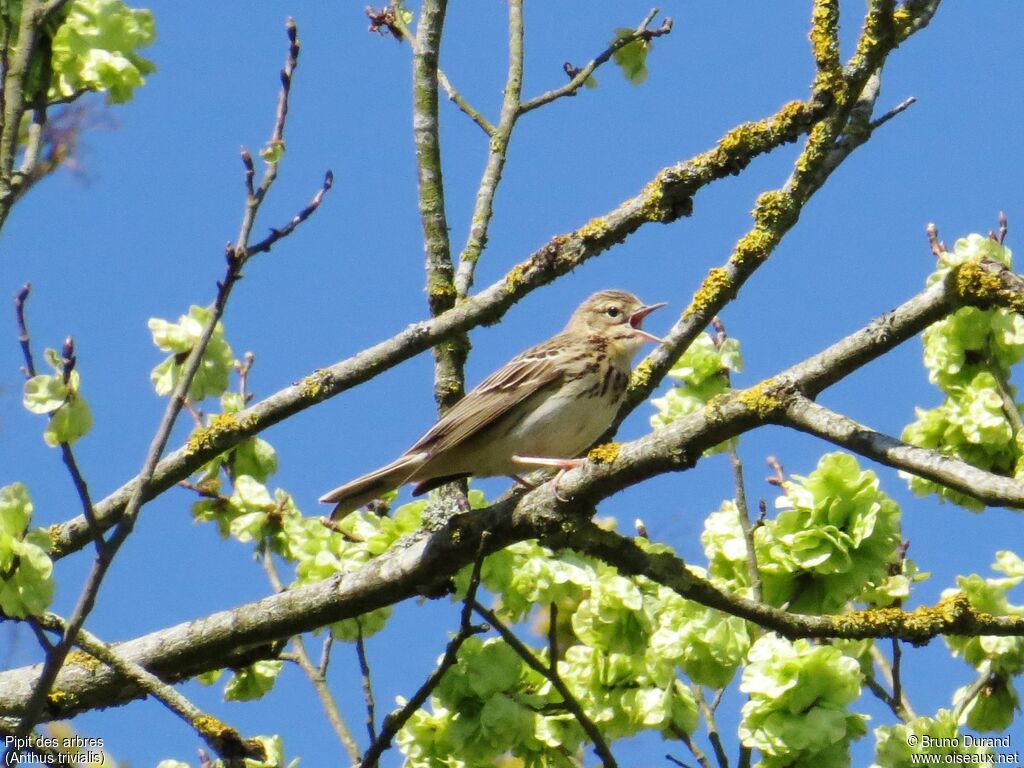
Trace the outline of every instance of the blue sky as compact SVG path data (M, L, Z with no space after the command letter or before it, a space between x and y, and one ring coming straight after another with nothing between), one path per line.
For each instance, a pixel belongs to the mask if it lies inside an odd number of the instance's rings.
M0 285L5 296L31 280L30 328L38 351L73 334L96 427L76 451L94 494L99 499L137 472L164 404L149 387L148 372L161 359L145 328L148 317L173 318L212 299L225 242L236 236L243 203L240 144L257 151L269 134L285 47L284 18L295 16L304 46L292 96L285 162L256 231L286 222L318 188L324 169L333 168L337 183L319 212L293 236L250 264L224 321L235 353L256 352L250 388L262 397L427 315L411 133L408 48L368 33L361 3L221 1L183 5L154 1L159 41L147 52L159 68L135 99L85 138L79 174L58 173L18 204L3 234ZM744 387L806 357L918 292L933 266L923 228L934 221L945 240L995 227L1000 209L1009 215L1011 249L1024 218L1019 196L1024 144L1020 44L1024 5L948 1L930 27L891 56L879 102L882 111L913 95L919 101L860 148L803 211L800 222L722 316L731 334L741 340L748 369L734 380ZM705 150L735 124L769 115L787 100L805 98L812 76L807 3L676 2L662 4L676 29L654 44L647 83L633 88L611 67L598 71L599 87L525 116L516 131L477 285L487 286L555 234L572 230L638 192L660 168ZM671 307L649 319L651 330L665 331L709 268L723 262L747 228L756 194L783 185L798 147L792 145L754 162L747 171L699 193L693 216L669 226L649 225L624 243L515 306L500 325L475 330L467 381L477 382L513 354L559 330L579 300L600 287L621 287ZM181 490L151 503L107 578L89 628L105 640L124 639L264 596L270 589L248 549L191 522L188 494ZM425 354L266 433L282 463L273 483L290 491L306 514L321 514L315 500L324 491L395 457L433 422L432 363ZM902 503L911 556L934 577L919 587L916 600L932 603L958 573L987 572L995 551L1021 539L1017 514L997 509L978 515L911 496L895 473L882 469L883 488ZM21 409L20 351L8 316L0 342L0 483L27 482L43 527L75 515L78 503L57 453L42 444L42 421ZM604 47L616 26L634 26L650 8L639 1L599 4L555 0L527 7L525 97L560 85L564 60L580 65ZM701 562L702 518L732 492L727 462L717 456L690 473L653 479L610 500L600 511L626 523L637 516L689 561ZM218 689L187 686L186 693L247 733L281 732L288 752L314 767L341 756L307 682L294 670L283 675L273 696L255 705L223 704ZM821 402L889 434L898 434L917 406L936 406L915 340L823 394ZM466 98L495 119L505 68L504 2L452 3L440 63ZM399 605L389 633L369 643L380 710L418 686L456 623L454 606ZM103 738L111 754L141 767L168 757L194 761L195 735L155 703L145 702L77 719L76 729ZM441 113L446 192L453 247L461 248L487 147L483 133L446 101ZM807 474L830 445L770 427L742 439L750 495L774 500L763 458L776 454L789 472ZM919 713L935 712L973 672L935 643L904 655L907 691ZM338 647L331 684L358 729L362 703L353 651ZM85 553L59 563L57 611L68 613L90 561ZM23 664L36 649L31 635L4 627L0 655L5 666ZM668 746L648 738L616 749L621 764L659 763ZM843 32L848 54L865 4L849 2ZM642 406L620 431L624 439L643 434L652 409ZM870 737L857 746L855 765L870 762ZM190 427L186 418L171 444L180 444ZM889 721L881 709L868 705L876 723ZM481 487L496 494L504 481L488 481Z

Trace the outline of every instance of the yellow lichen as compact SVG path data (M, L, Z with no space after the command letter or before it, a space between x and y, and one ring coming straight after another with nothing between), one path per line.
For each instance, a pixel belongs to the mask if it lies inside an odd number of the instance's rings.
M55 523L47 528L47 532L50 542L49 554L53 557L61 556L65 553L64 549L57 544L63 533L63 524L59 523Z
M711 269L692 299L689 305L684 312L684 316L691 316L705 311L710 307L718 305L722 295L733 289L733 283L726 269L719 267Z
M65 664L70 665L76 665L92 671L98 668L101 664L100 660L89 654L79 649L73 649L68 653Z
M597 240L602 238L608 234L609 228L607 221L602 217L596 217L588 222L577 230L576 234L582 240Z
M232 414L217 414L212 417L209 426L195 429L186 442L186 451L191 454L213 448L218 438L225 433L241 431L241 425Z
M629 385L630 389L644 388L649 383L653 368L653 362L648 358L644 358L632 372Z
M597 446L590 450L587 455L588 459L598 463L613 463L617 458L621 448L621 443L609 442Z
M738 266L748 266L765 260L776 243L778 239L775 233L762 227L756 226L739 240L733 253L729 260Z
M772 379L767 379L754 386L738 393L738 400L749 410L753 412L761 419L766 419L784 406L785 400L778 390L776 382Z
M329 373L323 369L319 369L303 379L301 383L303 398L309 400L318 400L322 394L324 382L329 378Z
M59 709L71 708L75 706L78 700L76 695L71 692L58 689L53 689L47 696L47 700L50 705Z
M516 265L510 270L505 279L506 287L509 292L515 292L525 281L525 277L531 266L531 261L528 260Z
M785 226L791 223L798 208L792 196L779 190L762 193L757 199L753 214L757 222L765 227L775 229L781 226Z
M208 736L216 738L222 738L226 735L234 735L237 740L238 737L237 732L217 718L210 715L201 715L195 719L193 723L194 727L201 733Z
M642 192L642 216L649 221L663 221L669 213L669 207L665 205L665 179L666 169L657 174L655 178L645 186Z
M881 608L851 612L842 616L834 617L833 622L837 631L842 634L853 632L876 636L895 634L908 639L926 640L955 628L965 617L978 619L985 615L977 612L971 607L968 598L962 593L957 593L932 606L921 606L909 612L894 608Z
M454 285L446 276L435 275L428 280L427 291L429 297L435 300L440 299L454 301L457 295Z

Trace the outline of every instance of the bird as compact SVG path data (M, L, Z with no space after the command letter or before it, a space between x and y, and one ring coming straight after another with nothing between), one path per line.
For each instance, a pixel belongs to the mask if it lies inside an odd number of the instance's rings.
M662 343L660 338L642 329L642 320L665 303L646 305L633 294L622 290L601 290L582 302L561 332L514 357L454 404L415 444L393 462L324 494L318 501L335 505L330 517L335 520L408 483L416 483L412 494L419 495L452 481L470 477L508 476L531 488L518 474L525 467L558 467L560 474L583 461L577 457L609 428L625 396L633 359L646 342Z

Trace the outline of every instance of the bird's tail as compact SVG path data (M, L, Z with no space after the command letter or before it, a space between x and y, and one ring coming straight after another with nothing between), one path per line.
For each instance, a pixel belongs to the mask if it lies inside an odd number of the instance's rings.
M331 514L331 519L335 520L381 496L385 493L401 486L410 481L413 474L422 466L426 455L418 453L403 456L392 463L343 485L325 494L318 500L322 503L332 503L336 504Z

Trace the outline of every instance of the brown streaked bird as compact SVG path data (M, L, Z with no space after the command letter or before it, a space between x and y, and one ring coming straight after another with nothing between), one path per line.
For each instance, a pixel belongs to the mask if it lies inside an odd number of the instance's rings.
M516 473L529 466L552 466L565 470L580 463L573 459L590 446L611 425L625 394L633 359L646 341L662 341L641 328L644 317L665 304L646 305L628 291L606 290L593 294L577 308L564 331L513 358L455 404L427 433L394 462L337 488L322 496L319 502L335 504L333 520L406 483L415 482L414 495L418 495L451 481L467 477L509 476L523 483Z

